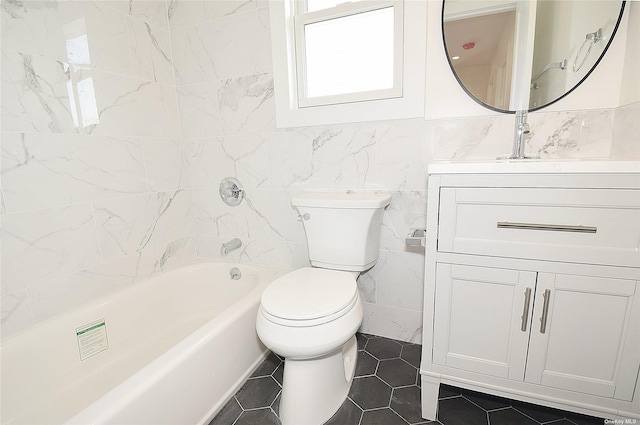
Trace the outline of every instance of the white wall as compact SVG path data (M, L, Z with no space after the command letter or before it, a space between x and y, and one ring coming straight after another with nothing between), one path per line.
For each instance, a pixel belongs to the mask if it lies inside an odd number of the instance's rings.
M638 44L640 39L640 0L633 0L628 3L629 23L626 38L626 48L624 58L624 63L622 83L620 87L620 101L621 105L627 105L640 101L640 54L637 53L640 48Z

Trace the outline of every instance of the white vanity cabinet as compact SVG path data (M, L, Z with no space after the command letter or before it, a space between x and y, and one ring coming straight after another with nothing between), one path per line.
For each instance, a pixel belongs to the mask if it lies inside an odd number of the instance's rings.
M526 401L607 418L640 418L640 391L636 390L640 365L640 162L540 162L476 164L435 164L429 170L423 348L421 369L423 417L435 419L438 389L440 382Z

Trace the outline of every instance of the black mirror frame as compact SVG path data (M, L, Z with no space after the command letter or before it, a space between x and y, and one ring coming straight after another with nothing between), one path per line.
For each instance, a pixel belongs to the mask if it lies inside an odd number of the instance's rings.
M622 0L619 16L609 39L601 54L593 65L581 80L573 86L570 90L566 91L563 95L545 104L528 110L530 112L534 112L551 105L564 98L572 92L584 82L598 65L608 50L616 34L623 16L627 0ZM447 61L453 74L461 88L477 103L484 107L497 112L511 114L517 113L515 110L503 110L487 104L474 96L461 81L452 64L446 42L444 24L444 13L446 0L442 0L441 23L441 35Z

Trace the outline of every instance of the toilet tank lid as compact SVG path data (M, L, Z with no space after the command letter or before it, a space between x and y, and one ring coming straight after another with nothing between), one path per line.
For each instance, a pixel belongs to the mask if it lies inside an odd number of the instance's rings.
M382 208L390 204L391 193L357 192L302 192L292 196L291 202L295 206L301 206L327 208Z

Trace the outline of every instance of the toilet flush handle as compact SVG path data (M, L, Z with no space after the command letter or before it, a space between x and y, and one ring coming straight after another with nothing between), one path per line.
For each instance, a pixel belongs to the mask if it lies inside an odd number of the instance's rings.
M304 213L306 214L299 214L298 216L298 220L300 221L305 220L309 220L310 218L310 214L308 213Z

